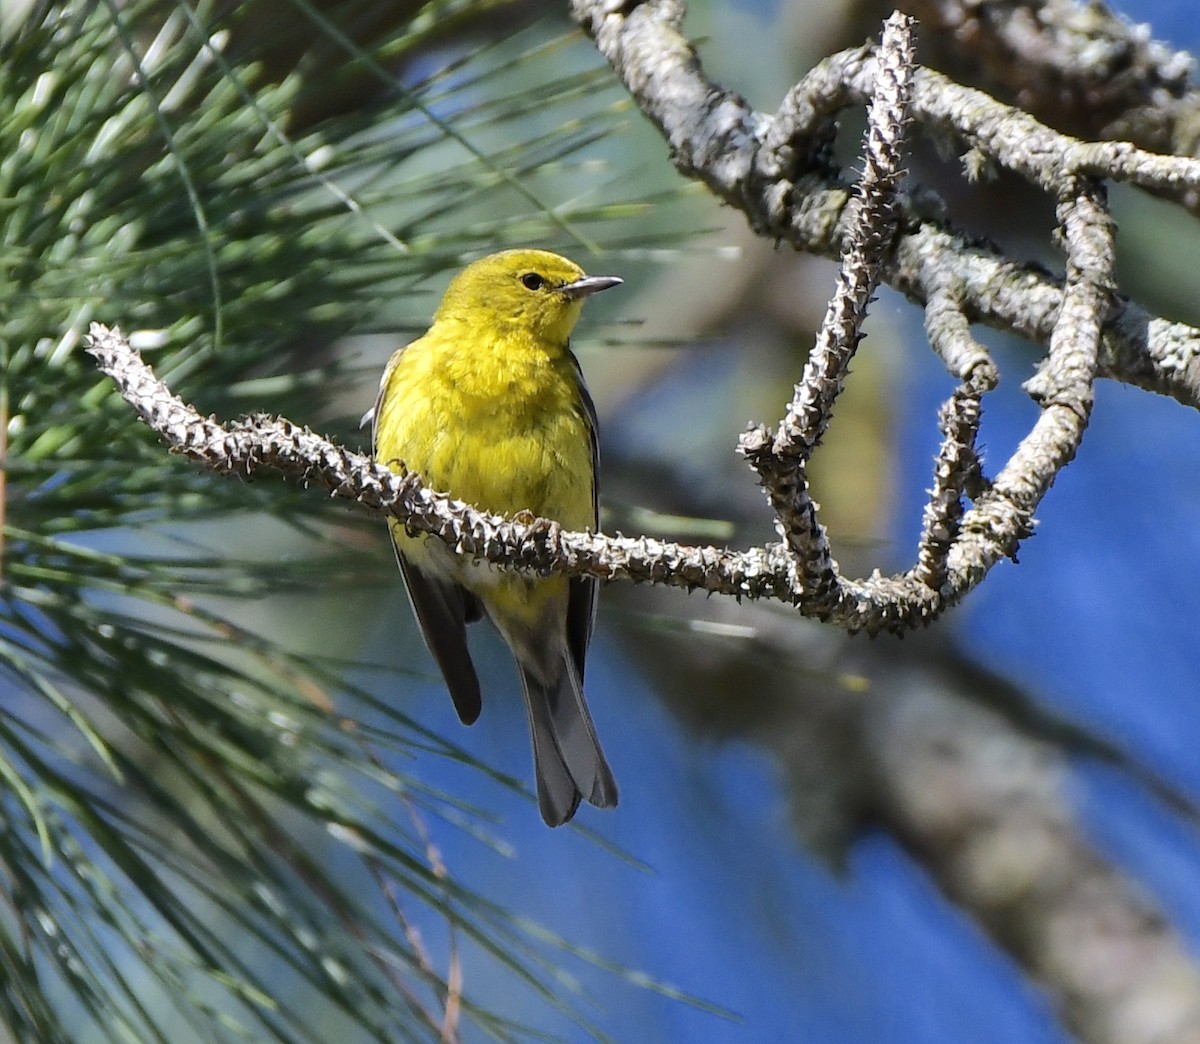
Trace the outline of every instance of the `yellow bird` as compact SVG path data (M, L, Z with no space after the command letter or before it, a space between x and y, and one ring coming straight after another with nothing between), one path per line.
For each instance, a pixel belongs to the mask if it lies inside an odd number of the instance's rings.
M555 520L571 531L597 527L598 460L595 410L568 342L587 296L622 283L617 277L588 276L572 261L544 250L518 249L494 254L472 263L451 281L427 333L393 354L383 374L376 404L363 420L372 420L375 459L394 468L401 462L433 488L487 511L511 516L524 511ZM471 725L481 711L480 685L466 645L466 624L488 616L510 647L520 675L531 729L540 811L547 824L557 826L572 818L582 797L600 808L617 805L616 784L598 742L581 689L597 594L594 579L521 575L462 557L437 539L410 535L393 519L391 533L398 561L423 638L440 666L461 721Z

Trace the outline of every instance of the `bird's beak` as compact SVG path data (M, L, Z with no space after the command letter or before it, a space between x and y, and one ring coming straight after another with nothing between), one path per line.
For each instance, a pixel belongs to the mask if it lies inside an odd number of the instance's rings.
M586 276L561 287L560 292L569 299L583 298L623 283L621 278L610 276Z

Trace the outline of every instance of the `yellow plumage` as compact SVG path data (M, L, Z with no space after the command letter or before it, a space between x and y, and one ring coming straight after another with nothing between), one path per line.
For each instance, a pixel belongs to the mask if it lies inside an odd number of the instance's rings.
M575 263L546 251L514 250L492 255L470 265L452 281L427 333L391 356L373 414L376 459L418 472L429 486L488 511L509 515L526 511L558 521L570 530L596 527L596 441L594 412L568 341L586 296L621 282L611 277L587 277ZM409 536L394 522L391 535L423 636L440 665L462 720L470 724L480 711L479 685L465 643L465 625L486 613L512 649L522 681L533 738L540 807L545 821L555 826L572 817L581 797L601 807L616 804L617 789L596 739L582 694L583 669L595 600L594 581L560 577L532 578L463 559L438 540Z

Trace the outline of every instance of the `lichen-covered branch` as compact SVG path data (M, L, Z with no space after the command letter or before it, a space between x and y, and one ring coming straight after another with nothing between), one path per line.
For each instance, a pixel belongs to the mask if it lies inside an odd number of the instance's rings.
M771 548L736 552L716 547L692 547L646 538L629 538L563 531L557 523L531 517L507 519L478 510L425 487L416 473L397 474L363 454L355 453L285 419L259 414L225 424L204 415L169 391L118 330L92 324L88 349L141 419L174 450L214 472L248 476L267 470L325 489L333 496L358 502L369 509L401 519L412 532L429 534L447 542L461 553L504 566L636 582L656 583L752 598L773 597L790 600L793 590L788 557Z
M944 437L936 462L933 488L923 514L923 524L914 576L929 589L935 591L943 589L949 581L949 554L959 539L965 510L964 498L981 496L983 492L982 471L976 445L982 413L980 393L969 385L959 387L943 406L939 416L939 425Z
M801 379L773 437L763 425L750 428L739 440L739 448L758 474L777 517L777 527L788 549L794 554L804 591L832 607L840 596L848 593L834 561L825 529L817 520L817 507L811 495L807 473L808 461L831 423L834 404L844 385L895 229L897 196L904 171L901 148L909 108L914 60L911 20L897 13L885 27L863 149L864 169L858 184L835 290Z
M1154 40L1144 25L1136 25L1116 15L1103 4L1082 4L1072 0L904 0L903 10L921 20L923 46L936 57L930 63L952 74L970 72L972 79L1067 133L1090 138L1124 140L1165 155L1197 156L1200 127L1200 92L1192 82L1193 57ZM1200 199L1194 188L1162 188L1161 193L1196 212Z
M814 350L777 431L752 427L740 443L768 493L784 543L742 551L564 531L547 520L495 517L425 488L417 475L392 472L286 421L260 416L226 425L202 417L160 385L117 333L96 327L93 350L144 419L178 450L217 470L247 472L266 465L402 519L413 532L429 533L468 555L512 568L658 583L752 598L771 597L851 630L903 630L928 620L962 597L1033 531L1035 510L1061 468L1074 458L1088 420L1096 376L1111 371L1198 405L1196 361L1200 332L1142 316L1115 295L1113 232L1102 180L1119 177L1150 186L1200 184L1200 162L1151 155L1126 144L1080 142L914 64L911 19L893 15L878 51L858 48L824 61L789 93L774 118L756 113L739 97L709 82L680 28L684 5L677 0L650 0L634 5L574 0L573 11L673 147L677 164L746 212L755 228L808 249L840 251L840 277ZM941 418L945 437L915 565L904 574L849 580L841 576L808 486L807 462L827 429L873 293L882 277L927 304L931 342L963 384ZM1066 261L1064 279L1002 259L991 247L968 242L943 221L930 219L902 188L901 133L910 116L1055 193ZM1047 358L1026 389L1041 407L1040 419L992 481L983 474L974 447L982 396L996 384L995 365L970 334L970 324L981 319L1005 325L1047 345ZM862 176L854 193L843 185L828 148L837 111L864 98L870 100Z
M709 80L681 27L686 8L682 0L651 0L627 5L595 0L572 0L572 14L594 41L643 112L664 134L677 167L744 213L754 230L808 252L838 257L848 224L849 190L829 160L827 147L838 112L870 98L875 64L871 50L859 48L827 58L799 82L773 116L758 111L738 95ZM914 71L912 117L918 125L958 143L959 148L1022 174L1057 197L1068 180L1082 173L1179 193L1200 189L1200 160L1157 155L1122 142L1085 142L1051 129L1030 116L925 68ZM903 218L884 281L923 305L938 297L952 274L956 299L966 320L1003 328L1047 347L1063 300L1063 282L1039 267L1010 261L993 247L965 235L913 193L899 198ZM1117 299L1103 328L1098 375L1135 384L1200 409L1200 329L1151 317L1131 302Z
M942 317L934 326L939 349L964 383L943 414L944 442L915 565L902 575L851 580L841 576L808 486L807 463L828 427L874 291L912 236L903 231L901 143L919 82L914 58L911 19L897 14L887 24L878 59L858 51L840 66L852 79L868 68L874 78L863 152L863 172L846 218L841 269L823 326L791 402L775 432L758 425L743 436L739 447L758 473L775 513L783 543L744 551L565 531L555 522L529 517L502 519L430 490L411 472L400 475L290 422L260 415L225 425L201 415L162 386L118 332L94 326L91 349L145 421L177 450L217 471L247 473L266 466L399 518L412 532L434 535L465 555L510 568L662 584L750 598L772 597L851 630L904 630L927 621L961 598L1032 531L1034 511L1061 468L1074 457L1090 413L1102 329L1114 309L1112 230L1100 181L1078 171L1058 184L1061 233L1067 256L1065 284L1056 290L1046 363L1026 387L1043 408L1037 424L991 483L984 477L974 446L983 394L995 384L994 365L963 328L972 299L968 280L930 276ZM784 104L788 134L772 141L771 167L792 169L802 154L818 166L828 157L800 145L837 91L824 76L836 63L804 82L815 84L819 103L808 105L798 87ZM726 126L728 98L719 94L691 97L705 109L692 122L714 119L723 130L702 144L715 181L724 178L714 148L741 151L746 128ZM696 84L695 56L675 38L666 51L688 71L678 89Z

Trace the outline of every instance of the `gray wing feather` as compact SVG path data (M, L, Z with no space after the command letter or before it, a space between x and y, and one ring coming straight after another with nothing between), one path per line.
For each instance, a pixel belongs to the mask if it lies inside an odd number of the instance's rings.
M481 690L466 641L466 623L480 619L481 609L477 599L457 584L427 575L407 561L393 538L393 547L411 604L426 643L441 670L461 721L469 725L477 719L481 710ZM362 424L372 423L372 447L375 451L380 407L389 378L404 348L400 348L392 357L381 379L375 405L362 417Z
M460 720L469 726L478 718L482 706L480 685L471 659L466 639L466 622L478 618L478 607L475 599L459 585L427 575L406 560L392 542L412 607L426 644L440 667Z
M568 642L580 682L584 678L586 655L593 628L598 595L598 582L590 576L571 579L567 620ZM571 356L589 434L593 477L592 490L592 527L598 529L598 497L600 470L597 417L594 403L587 388L577 358Z

